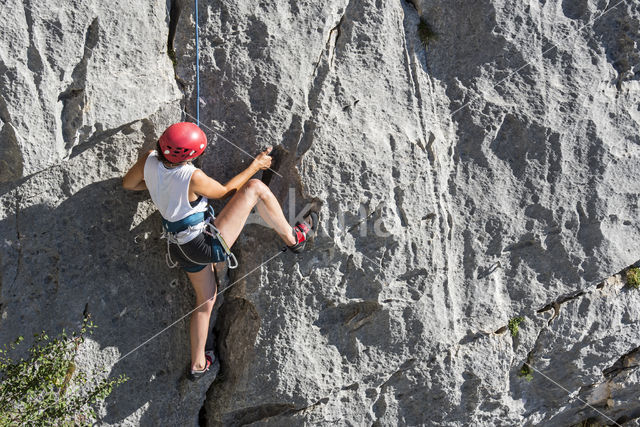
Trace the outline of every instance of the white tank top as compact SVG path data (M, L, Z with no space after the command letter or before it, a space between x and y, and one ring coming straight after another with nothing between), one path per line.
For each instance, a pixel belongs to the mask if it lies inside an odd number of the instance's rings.
M189 184L196 167L190 163L174 168L168 168L159 160L155 151L149 154L144 167L144 179L153 202L164 219L171 222L175 222L185 218L190 215L199 212L205 212L208 208L208 200L204 195L195 207L191 206L188 197ZM177 235L181 244L188 242L197 236L202 230L186 230Z

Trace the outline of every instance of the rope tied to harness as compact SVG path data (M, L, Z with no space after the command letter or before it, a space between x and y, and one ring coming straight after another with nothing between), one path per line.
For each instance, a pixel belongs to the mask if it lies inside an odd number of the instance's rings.
M175 222L163 221L163 233L161 237L167 239L167 252L165 258L168 268L174 268L178 266L178 262L172 260L170 253L170 245L175 244L185 259L190 262L197 265L207 265L211 262L200 262L192 260L185 252L181 245L187 243L181 240L181 235L188 235L194 232L201 232L208 235L217 240L225 253L227 257L226 259L229 269L234 269L238 267L238 262L235 256L226 243L221 233L213 223L215 218L213 209L210 205L206 216L204 212L195 213L179 221Z

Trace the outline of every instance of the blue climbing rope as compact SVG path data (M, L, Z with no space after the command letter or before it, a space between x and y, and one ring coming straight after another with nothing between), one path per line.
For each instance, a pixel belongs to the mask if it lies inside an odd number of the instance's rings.
M199 40L198 9L198 0L195 0L195 19L196 53L196 95L197 93L196 102L196 117L197 125L200 126L200 90L199 67Z

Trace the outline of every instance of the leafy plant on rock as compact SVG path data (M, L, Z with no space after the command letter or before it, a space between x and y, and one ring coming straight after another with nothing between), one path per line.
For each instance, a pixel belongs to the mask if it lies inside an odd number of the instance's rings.
M96 416L93 406L107 397L114 388L127 380L124 374L113 380L105 378L97 382L89 382L87 373L81 371L75 361L80 344L84 342L86 333L96 327L85 317L80 330L69 335L64 331L56 337L51 337L45 332L36 335L27 357L14 360L10 355L25 339L21 337L0 349L0 425L91 425ZM91 372L93 377L97 372Z
M626 274L626 283L628 287L635 289L639 289L640 287L640 268L635 267L629 269Z
M427 48L431 41L437 40L438 35L433 29L429 23L427 22L425 18L421 17L418 25L417 30L418 36L425 49Z
M533 370L529 365L528 363L524 363L519 372L519 377L523 378L528 381L530 382L533 378Z
M516 337L518 335L519 329L519 324L525 320L524 317L517 317L510 319L508 324L508 328L510 332L512 337Z

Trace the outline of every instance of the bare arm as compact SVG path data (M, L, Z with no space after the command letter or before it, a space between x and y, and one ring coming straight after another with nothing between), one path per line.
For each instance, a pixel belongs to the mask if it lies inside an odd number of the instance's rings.
M223 185L208 176L201 170L196 170L192 176L190 183L190 192L204 196L210 199L223 199L232 195L241 187L256 173L260 170L266 169L270 167L272 158L268 155L273 148L270 147L256 157L249 167L234 177Z
M153 150L143 154L138 160L131 168L123 178L123 187L128 190L139 191L147 189L144 179L144 166L147 158Z

